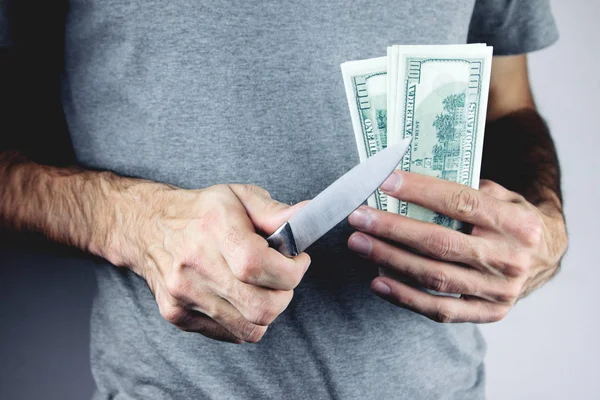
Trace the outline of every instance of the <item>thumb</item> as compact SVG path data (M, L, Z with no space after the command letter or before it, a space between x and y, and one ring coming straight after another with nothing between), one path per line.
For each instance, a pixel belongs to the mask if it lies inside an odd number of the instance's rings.
M229 187L244 206L249 217L256 229L268 235L272 234L279 227L286 222L297 212L309 202L304 201L291 206L272 199L268 191L258 186L241 184L230 184Z

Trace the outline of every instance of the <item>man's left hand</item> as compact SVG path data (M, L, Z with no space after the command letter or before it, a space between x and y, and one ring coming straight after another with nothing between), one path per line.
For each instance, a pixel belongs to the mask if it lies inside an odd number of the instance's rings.
M349 238L348 247L365 257L426 288L442 292L460 294L460 298L432 295L391 278L382 276L375 278L370 285L373 291L390 302L422 314L438 322L493 322L503 319L515 303L550 279L558 270L560 261L567 248L567 235L560 202L551 192L547 202L534 206L522 196L488 180L481 180L480 189L476 190L460 184L418 174L395 171L381 188L389 195L443 214L454 219L471 224L473 228L470 235L433 224L363 206L350 215L349 222L359 230Z

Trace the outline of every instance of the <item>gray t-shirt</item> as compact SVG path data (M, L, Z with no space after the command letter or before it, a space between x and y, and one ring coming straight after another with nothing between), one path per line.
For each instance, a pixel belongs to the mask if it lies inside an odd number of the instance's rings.
M66 15L61 100L78 162L83 166L166 182L186 188L200 188L219 183L245 182L266 187L277 200L289 203L309 199L358 162L340 68L341 62L385 55L386 45L485 42L494 46L497 54L514 54L536 50L556 41L557 33L547 0L290 1L286 0L239 1L71 0ZM98 387L95 399L211 398L336 399L390 398L421 399L478 399L484 397L484 341L474 324L441 324L387 303L370 292L369 283L378 270L346 250L349 225L343 223L308 250L313 262L287 310L276 319L259 344L232 345L215 341L198 334L181 332L162 318L146 282L134 274L102 262L97 265L98 291L92 309L91 367ZM5 12L17 0L0 1L0 46L27 46L37 34L26 13L38 12L32 4Z

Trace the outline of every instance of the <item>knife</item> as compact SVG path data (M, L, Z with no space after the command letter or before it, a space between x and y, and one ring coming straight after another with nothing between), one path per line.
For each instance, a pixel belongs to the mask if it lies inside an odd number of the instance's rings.
M353 168L320 193L288 221L267 238L268 245L288 257L292 257L301 253L345 218L357 208L382 184L398 165L410 145L411 138L407 138L400 143L386 148Z

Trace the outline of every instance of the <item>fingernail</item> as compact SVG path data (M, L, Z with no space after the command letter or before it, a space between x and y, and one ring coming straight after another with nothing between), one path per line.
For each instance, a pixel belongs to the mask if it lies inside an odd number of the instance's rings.
M381 190L388 193L397 191L399 189L401 182L401 178L399 174L395 172L393 172L381 186Z
M372 246L370 241L365 236L360 234L355 234L357 235L352 236L350 240L349 245L350 249L358 253L363 255L367 255L370 253Z
M390 287L384 283L380 281L375 281L372 286L372 290L378 294L385 296L390 295L391 291Z
M368 211L363 209L359 208L352 213L349 217L349 223L353 226L360 229L368 229L371 222L371 217Z

